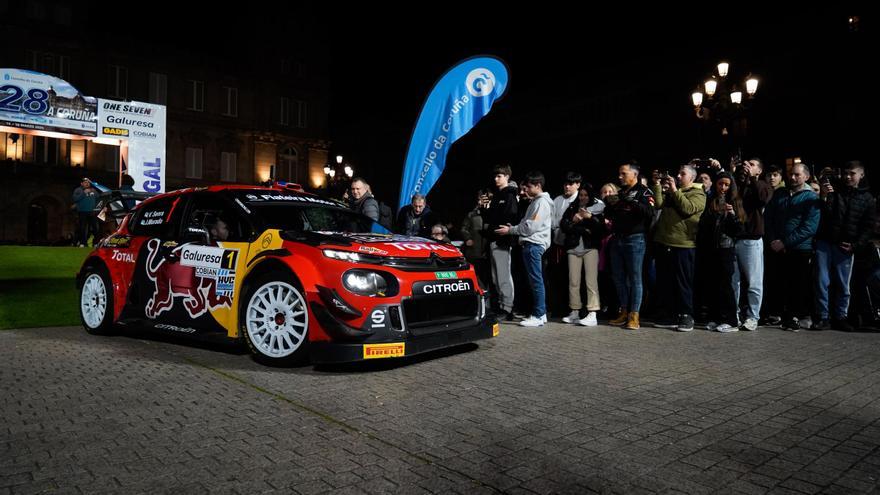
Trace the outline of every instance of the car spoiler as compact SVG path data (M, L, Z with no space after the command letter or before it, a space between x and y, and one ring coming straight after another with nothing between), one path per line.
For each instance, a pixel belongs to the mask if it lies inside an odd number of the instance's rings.
M94 211L97 217L104 221L108 215L114 218L122 218L133 210L138 203L155 195L154 193L140 192L129 190L108 190L99 194Z

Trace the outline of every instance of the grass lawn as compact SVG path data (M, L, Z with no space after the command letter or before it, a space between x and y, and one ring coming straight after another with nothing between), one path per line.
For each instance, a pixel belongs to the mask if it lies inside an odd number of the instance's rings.
M0 329L36 327L43 326L76 325L80 324L78 305L78 293L75 287L74 278L82 262L92 249L84 248L62 247L0 246Z

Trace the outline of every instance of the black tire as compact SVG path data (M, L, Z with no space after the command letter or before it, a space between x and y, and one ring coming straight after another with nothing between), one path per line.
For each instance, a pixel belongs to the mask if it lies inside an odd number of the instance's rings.
M116 329L113 323L114 305L111 281L106 269L102 266L89 266L83 276L83 282L80 288L79 311L82 323L87 332L94 335L112 335Z
M300 283L291 275L277 272L261 275L252 280L247 281L239 309L239 324L240 332L257 362L270 366L289 366L307 364L309 360L308 329L311 320L305 295Z

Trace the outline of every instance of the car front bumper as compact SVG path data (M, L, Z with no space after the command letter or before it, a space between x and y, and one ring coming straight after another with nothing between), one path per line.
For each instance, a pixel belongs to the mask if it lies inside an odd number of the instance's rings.
M408 332L402 339L386 342L344 343L324 342L310 342L310 356L313 364L324 364L363 361L377 359L400 358L456 346L494 337L499 334L499 325L495 317L487 317L482 320L470 325L422 333L418 335L414 335Z

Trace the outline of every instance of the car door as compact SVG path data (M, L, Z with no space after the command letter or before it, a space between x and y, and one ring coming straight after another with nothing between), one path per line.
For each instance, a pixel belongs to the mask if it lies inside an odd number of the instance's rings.
M239 297L250 245L254 237L254 228L238 207L219 193L205 191L193 193L183 219L181 235L183 242L179 249L177 261L182 271L191 274L180 281L181 292L185 291L187 295L182 303L189 324L198 330L223 332L231 336L237 335L237 301Z

